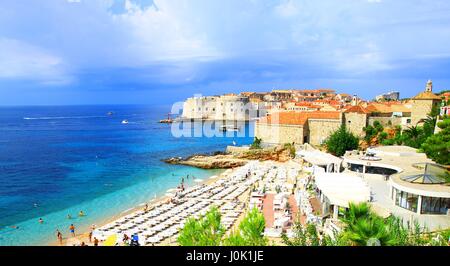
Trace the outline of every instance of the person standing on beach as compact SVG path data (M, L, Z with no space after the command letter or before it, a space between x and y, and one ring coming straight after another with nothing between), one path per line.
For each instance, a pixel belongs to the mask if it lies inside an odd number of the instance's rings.
M57 238L60 244L61 245L62 245L62 241L63 239L62 234L58 229L56 230L57 234Z
M90 231L89 234L89 243L93 243L92 242L93 231Z
M72 223L69 228L70 232L73 237L75 237L75 227Z
M98 246L99 242L99 241L95 236L94 238L94 246Z

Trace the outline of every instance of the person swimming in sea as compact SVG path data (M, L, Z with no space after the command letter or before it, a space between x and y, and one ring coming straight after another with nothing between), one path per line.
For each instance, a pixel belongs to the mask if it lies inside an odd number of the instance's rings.
M70 232L73 237L75 237L75 227L72 223L69 228Z
M67 216L67 220L68 218L69 220L73 218L72 217L69 213Z
M42 224L43 224L44 220L41 218L39 218L39 223Z
M81 210L79 213L80 218L81 217L85 216L84 212Z
M63 237L62 238L62 234L57 228L56 232L58 241L59 241L60 245L62 245Z

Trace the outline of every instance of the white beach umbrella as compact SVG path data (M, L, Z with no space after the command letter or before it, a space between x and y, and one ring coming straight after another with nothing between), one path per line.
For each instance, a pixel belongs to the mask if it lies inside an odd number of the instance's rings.
M203 180L201 179L197 179L199 178L195 179L194 178L194 182L201 183L199 182L203 182Z

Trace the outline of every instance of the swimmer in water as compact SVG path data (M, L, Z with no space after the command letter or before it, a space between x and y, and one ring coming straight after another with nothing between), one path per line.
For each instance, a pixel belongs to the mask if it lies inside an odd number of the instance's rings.
M85 216L85 215L82 210L81 212L80 210L79 215L81 217Z
M72 223L69 228L70 232L71 233L74 238L75 236L75 227Z
M67 219L72 219L71 215L69 213L67 216Z
M34 207L37 208L38 206L38 204L36 203L34 203Z
M42 224L44 222L42 218L39 218L39 223Z

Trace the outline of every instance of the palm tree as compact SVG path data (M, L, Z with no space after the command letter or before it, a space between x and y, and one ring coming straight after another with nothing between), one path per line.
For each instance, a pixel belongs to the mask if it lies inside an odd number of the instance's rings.
M416 125L414 126L410 126L402 132L412 139L415 140L420 136L421 132L420 127Z
M369 218L371 215L371 211L370 206L368 203L364 202L359 204L349 203L349 207L347 211L346 211L342 220L345 224L350 225L355 224L357 220L365 218Z
M437 120L435 116L428 115L426 119L420 120L424 123L423 125L424 133L428 136L433 134L436 124Z
M389 227L386 226L384 219L377 217L373 216L368 218L361 218L357 220L354 224L349 225L346 229L343 234L343 238L349 241L352 245L363 246L372 245L376 245L387 246L396 245L397 242L394 235L390 233Z

